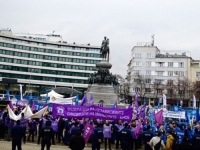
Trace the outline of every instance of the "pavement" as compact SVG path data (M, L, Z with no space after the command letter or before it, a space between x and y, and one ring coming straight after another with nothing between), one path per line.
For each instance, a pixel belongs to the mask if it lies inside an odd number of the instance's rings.
M29 143L23 144L22 142L22 149L25 150L39 150L41 149L41 145L38 145L34 143ZM12 148L12 142L4 141L0 141L0 150L11 150ZM50 149L53 150L71 150L66 146L56 145L52 145ZM87 148L83 149L85 150L91 150L91 148L89 147Z
M22 149L25 150L39 150L41 149L41 145L37 145L36 143L29 143L23 144L22 142ZM0 141L0 150L11 150L12 148L12 142L4 141ZM59 145L51 145L51 148L49 149L54 150L71 150L67 147L69 146ZM85 150L91 150L91 146L90 144L83 149ZM100 149L102 150L105 148ZM114 148L111 149L114 150ZM139 150L141 150L140 148Z

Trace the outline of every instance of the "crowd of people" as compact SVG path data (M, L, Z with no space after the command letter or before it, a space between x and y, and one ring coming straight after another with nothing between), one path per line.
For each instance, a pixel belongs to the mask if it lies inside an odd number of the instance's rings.
M193 121L192 126L182 119L178 119L166 118L160 126L154 119L154 125L150 124L150 119L147 117L144 119L141 118L133 120L130 122L124 122L121 120L105 120L86 118L79 119L71 118L56 117L52 116L50 112L46 114L40 118L36 118L32 119L24 117L24 113L21 113L21 119L17 121L10 120L7 110L0 110L0 138L9 141L12 139L12 149L15 150L16 146L21 150L21 144L23 141L24 145L27 141L41 143L41 150L43 150L46 144L47 150L51 149L50 148L51 144L63 143L73 150L83 150L86 144L83 137L84 129L85 125L88 123L94 126L93 132L88 142L92 144L92 150L108 149L111 150L113 147L117 150L121 149L124 150L135 150L139 149L143 147L146 150L190 150L190 148L194 150L200 150L200 122ZM22 109L18 108L13 111L17 116L21 111ZM139 125L139 132L137 135L135 132ZM183 133L182 135L178 134L179 132ZM25 135L28 133L28 136Z

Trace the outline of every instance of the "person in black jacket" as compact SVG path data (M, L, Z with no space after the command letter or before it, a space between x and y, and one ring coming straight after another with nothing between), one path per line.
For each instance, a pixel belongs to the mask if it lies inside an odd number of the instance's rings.
M63 131L65 126L65 122L61 116L58 122L58 143L62 142L60 141L65 141L62 139L64 139L63 135Z
M85 146L85 142L83 137L81 135L81 131L79 130L77 130L75 135L72 136L69 142L69 148L72 150L83 150Z
M11 131L12 141L12 150L16 150L16 145L18 149L19 150L21 150L21 144L22 138L24 134L24 130L22 126L20 124L20 120L17 120L17 122L16 126L13 127Z
M188 136L184 136L181 143L178 147L178 150L192 150L192 146L189 141L187 137Z
M42 128L41 133L42 141L41 146L41 150L44 150L46 144L47 147L47 150L50 150L52 135L53 137L53 130L51 126L51 122L49 121L47 121L46 124L46 126Z

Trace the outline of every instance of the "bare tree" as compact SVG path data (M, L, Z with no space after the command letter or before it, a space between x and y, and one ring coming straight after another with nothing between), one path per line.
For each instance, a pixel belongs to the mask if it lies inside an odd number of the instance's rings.
M162 84L162 80L159 80L155 79L152 85L152 90L154 94L154 98L156 98L157 99L159 94L162 95L164 89L164 85Z
M145 101L144 100L146 94L151 92L150 88L151 86L151 78L147 76L143 75L137 75L137 78L134 79L136 83L135 86L135 91L138 92L139 97L140 95L141 101Z
M196 81L192 83L192 89L190 93L190 97L194 94L197 99L200 99L200 81Z
M167 83L164 88L167 90L167 95L166 93L167 97L171 98L175 98L176 96L176 88L177 88L174 80L170 79L171 80L167 80Z
M190 96L190 92L192 88L192 82L190 82L188 78L184 77L182 78L178 77L180 78L177 78L175 85L176 83L176 92L177 96L180 100L184 100L189 98Z

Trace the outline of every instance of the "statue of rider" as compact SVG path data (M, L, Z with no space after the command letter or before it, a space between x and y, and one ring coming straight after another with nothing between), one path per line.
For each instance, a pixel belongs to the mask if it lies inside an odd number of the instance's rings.
M101 49L100 50L100 54L101 52L103 59L104 57L106 61L106 57L108 53L108 63L109 61L109 45L108 47L109 43L109 39L106 37L104 37L104 40L102 42Z

